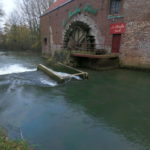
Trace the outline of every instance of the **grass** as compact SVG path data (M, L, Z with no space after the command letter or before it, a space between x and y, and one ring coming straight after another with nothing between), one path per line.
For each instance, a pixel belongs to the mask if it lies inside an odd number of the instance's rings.
M0 150L31 150L31 149L28 144L24 141L19 140L21 141L15 141L8 139L8 138L5 133L1 128L0 130Z

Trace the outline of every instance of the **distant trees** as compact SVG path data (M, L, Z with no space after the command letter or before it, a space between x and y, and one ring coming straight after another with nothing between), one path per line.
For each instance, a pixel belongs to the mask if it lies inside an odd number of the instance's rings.
M0 1L0 44L2 40L2 29L1 24L2 26L1 21L1 20L4 15L4 13L2 7L1 0Z
M1 7L0 9L0 17L4 16L3 15L3 12Z
M20 5L22 12L22 16L24 17L23 19L28 25L32 31L37 32L39 31L39 24L40 20L39 16L41 16L53 1L51 0L22 0L22 3L21 1Z
M31 35L31 32L29 28L25 25L18 25L12 24L14 25L6 24L5 25L4 32L2 39L3 47L4 49L13 50L36 50L41 46L37 45L33 45L37 42L32 40L31 39L30 37L34 35Z
M0 1L0 22L3 16L4 16L4 12L2 7L1 0Z
M4 14L2 7L1 0L0 1L0 16L1 18Z
M18 8L11 13L7 20L4 28L2 37L1 44L3 47L3 48L11 50L30 50L39 51L41 50L40 35L40 16L46 11L53 1L54 0L21 0L23 1L19 2L17 6L19 6Z

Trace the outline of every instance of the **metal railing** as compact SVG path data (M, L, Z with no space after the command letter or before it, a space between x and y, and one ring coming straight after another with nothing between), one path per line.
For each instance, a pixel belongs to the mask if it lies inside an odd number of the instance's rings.
M73 53L90 54L97 55L107 54L108 52L108 50L110 47L104 44L82 44L82 46L76 45L75 45L71 47L67 46L69 47L65 47L64 44L55 44L57 45L53 45L51 48L56 50L60 50L62 49L66 51L68 51L72 54Z
M70 52L71 53L77 53L90 54L94 54L98 55L105 54L107 53L109 48L104 44L82 44L82 48L81 46L77 46L77 45L72 48L68 48L68 49Z

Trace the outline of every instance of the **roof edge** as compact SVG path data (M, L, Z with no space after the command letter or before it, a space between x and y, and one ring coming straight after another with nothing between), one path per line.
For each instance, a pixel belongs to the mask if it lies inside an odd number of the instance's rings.
M69 3L70 3L75 0L71 0L67 1L66 3L64 3L61 5L47 12L40 16L41 17L42 17L58 9L68 4Z

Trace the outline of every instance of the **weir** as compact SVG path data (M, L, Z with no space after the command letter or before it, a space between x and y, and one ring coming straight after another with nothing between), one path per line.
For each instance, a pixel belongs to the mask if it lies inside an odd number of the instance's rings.
M57 81L58 83L62 83L66 81L66 80L70 78L74 78L78 77L82 79L88 79L88 74L89 73L85 72L82 71L69 66L64 65L60 63L59 64L59 65L68 69L75 72L76 73L65 75L66 76L61 76L60 73L53 70L41 64L40 63L37 67L37 69L42 71L52 78L53 79Z
M41 64L39 64L37 68L37 69L42 71L52 78L53 79L60 83L63 83L65 80L65 78L63 78L55 73L53 70Z

